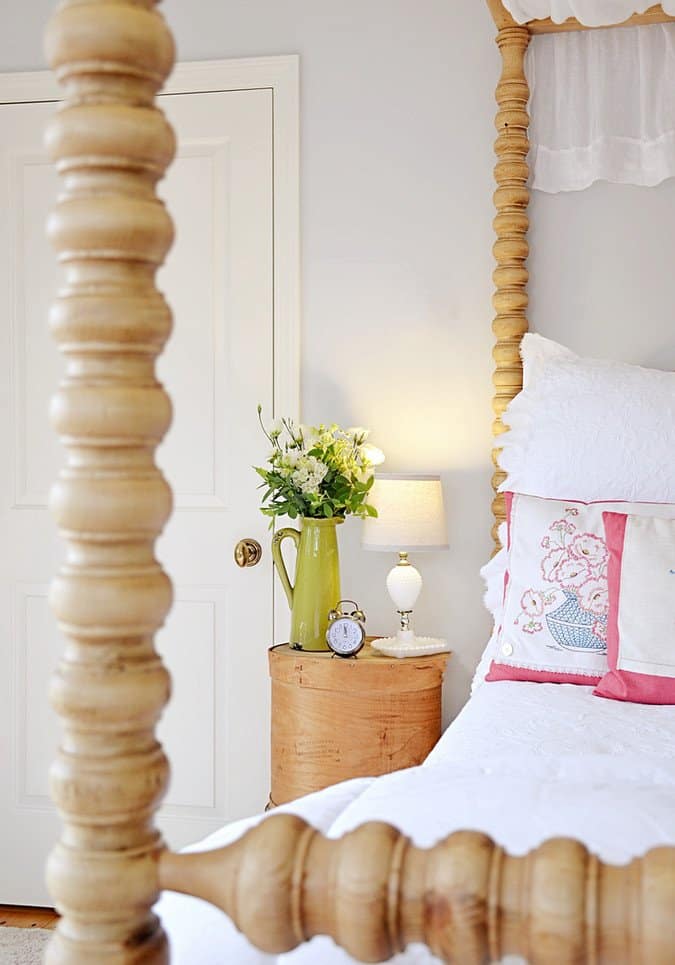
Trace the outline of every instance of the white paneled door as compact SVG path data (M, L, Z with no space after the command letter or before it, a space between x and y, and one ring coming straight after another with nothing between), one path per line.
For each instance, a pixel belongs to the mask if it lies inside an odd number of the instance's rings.
M177 224L177 241L158 280L175 312L175 332L158 368L175 404L174 424L157 457L175 493L175 512L157 551L174 582L176 603L157 643L173 676L173 699L159 729L172 761L172 786L160 816L169 843L179 847L216 829L227 820L262 809L268 790L268 695L266 651L273 634L272 577L266 522L259 511L255 476L250 467L267 452L255 421L257 403L272 411L274 357L273 90L255 89L164 95L161 103L179 134L178 157L160 190ZM48 308L60 277L44 234L44 222L57 192L57 178L42 149L42 135L54 104L26 103L0 105L0 454L0 514L0 903L47 903L42 873L45 857L59 833L59 820L49 799L48 768L59 739L59 725L46 700L48 682L62 646L47 602L48 586L63 554L47 507L48 491L63 458L47 419L48 400L61 374L61 362L47 329ZM242 537L255 537L264 547L263 559L256 568L238 569L233 560L233 545Z

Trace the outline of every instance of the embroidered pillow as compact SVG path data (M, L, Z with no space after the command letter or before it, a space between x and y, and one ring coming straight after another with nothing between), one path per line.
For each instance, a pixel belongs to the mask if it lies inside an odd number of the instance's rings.
M596 695L624 701L653 704L675 704L675 520L631 515L606 511L604 518L606 541L609 553L609 610L607 632L609 672L603 677L595 691Z
M497 640L496 654L486 680L518 680L596 685L607 670L607 631L609 608L608 579L609 552L605 539L603 512L626 511L638 515L675 517L675 505L563 501L509 493L506 497L508 520L508 558L502 621Z

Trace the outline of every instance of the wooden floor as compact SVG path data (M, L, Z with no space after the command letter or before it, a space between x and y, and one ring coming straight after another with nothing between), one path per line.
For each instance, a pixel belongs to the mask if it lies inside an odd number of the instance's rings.
M11 927L51 929L55 928L59 916L52 909L39 907L14 906L0 905L0 927L4 926Z

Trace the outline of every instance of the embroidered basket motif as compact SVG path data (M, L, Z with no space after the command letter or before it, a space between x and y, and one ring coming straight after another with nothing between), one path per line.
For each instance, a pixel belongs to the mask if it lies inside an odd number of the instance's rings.
M608 555L606 543L601 536L578 527L576 518L580 514L577 507L567 506L562 517L553 522L540 542L540 548L546 552L539 560L542 579L546 586L532 586L523 593L520 604L520 611L514 623L523 632L533 637L546 629L553 644L568 650L602 654L606 652L608 605L607 565Z
M546 616L546 620L549 631L559 645L569 650L605 652L607 643L593 632L599 623L606 632L607 616L595 616L582 608L575 593L568 590L562 590L566 599L564 603L554 611Z

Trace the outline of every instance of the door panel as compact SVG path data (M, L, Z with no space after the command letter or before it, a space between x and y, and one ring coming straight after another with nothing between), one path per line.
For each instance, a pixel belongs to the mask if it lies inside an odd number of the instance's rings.
M173 676L174 696L158 730L172 761L172 782L159 822L171 845L179 847L266 803L268 787L268 695L265 651L272 639L272 571L268 552L256 569L239 571L232 558L233 546L243 535L268 540L251 466L264 455L255 421L258 401L271 412L273 394L272 95L270 90L162 96L162 104L179 135L178 157L160 190L178 226L177 242L157 280L174 309L175 330L158 371L174 401L176 419L157 457L175 492L175 513L158 545L158 554L175 583L175 605L166 627L158 634L158 646ZM62 548L47 509L48 490L64 459L46 417L48 403L63 367L46 325L47 311L59 282L59 273L44 234L44 222L58 190L58 179L41 149L43 131L54 104L0 105L0 367L0 447L5 456L0 469L0 517L4 539L0 554L0 659L6 670L0 678L0 903L44 904L43 862L60 829L48 792L47 770L58 742L59 725L46 700L46 688L63 646L47 603L48 585L62 557Z

